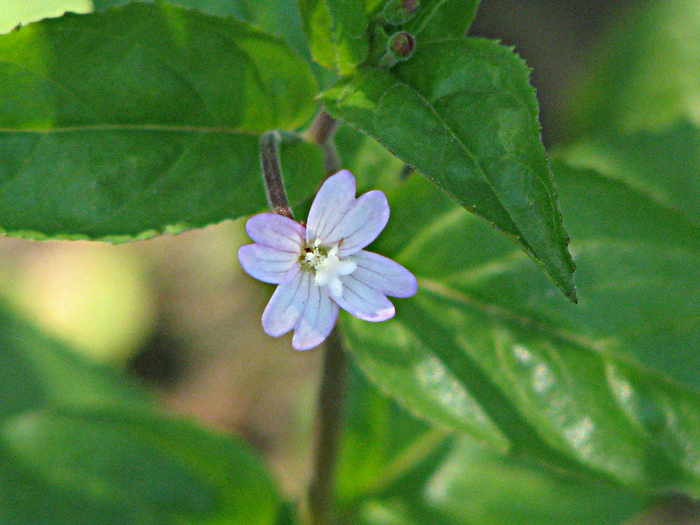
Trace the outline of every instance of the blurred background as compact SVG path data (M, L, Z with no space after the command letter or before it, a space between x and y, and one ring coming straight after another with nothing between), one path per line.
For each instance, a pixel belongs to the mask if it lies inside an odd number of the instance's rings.
M192 416L210 426L240 433L264 454L288 495L298 494L304 486L312 446L314 407L321 357L319 350L302 353L292 350L289 336L272 340L261 331L260 316L273 287L255 281L242 272L236 254L238 246L248 241L241 220L181 234L125 245L79 242L34 242L9 238L0 239L0 295L45 329L68 342L88 358L131 373L150 385L168 411ZM601 39L605 27L619 19L636 3L628 0L483 0L471 34L500 39L515 48L533 69L532 81L538 92L545 143L550 146L566 140L566 100L579 81L585 77L590 54ZM0 0L0 32L7 32L19 24L68 11L91 11L91 0ZM633 523L700 523L700 515L693 506L683 501L655 511Z

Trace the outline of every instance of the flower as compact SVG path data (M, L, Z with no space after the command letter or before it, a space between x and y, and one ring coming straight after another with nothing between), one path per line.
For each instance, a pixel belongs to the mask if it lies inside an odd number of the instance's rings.
M293 347L299 351L316 347L326 339L336 323L340 307L362 320L378 322L393 318L395 307L386 297L410 297L417 292L417 279L404 267L390 259L362 249L374 240L387 224L390 212L386 197L380 190L371 191L356 199L356 181L351 171L343 170L325 180L311 207L306 227L284 216L272 213L261 213L247 220L246 229L254 244L243 245L237 254L245 271L259 280L278 285L262 315L262 327L269 336L278 337L294 329Z

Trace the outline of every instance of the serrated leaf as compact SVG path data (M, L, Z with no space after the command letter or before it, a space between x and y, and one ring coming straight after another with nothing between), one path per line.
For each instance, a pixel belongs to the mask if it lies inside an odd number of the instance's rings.
M0 227L8 232L29 237L132 238L202 226L258 211L264 206L264 193L259 172L256 134L274 128L291 128L303 123L314 109L315 82L307 65L283 42L239 21L217 18L160 3L156 5L138 4L91 15L71 15L34 24L0 38L0 155ZM320 149L289 136L282 153L292 199L301 200L316 187L315 168L322 166Z
M564 210L571 216L572 249L580 269L580 305L572 305L556 294L525 256L415 177L391 193L392 220L376 246L376 251L394 258L418 275L419 295L397 305L397 318L380 326L344 318L348 341L362 369L386 391L421 416L469 434L492 446L506 447L570 471L580 469L621 484L651 491L675 490L700 495L700 393L700 362L695 358L700 344L700 299L696 293L700 279L700 230L680 215L634 189L590 171L579 171L557 164L557 178Z
M628 519L643 510L647 502L641 497L614 486L586 478L547 470L540 465L516 458L503 458L467 439L457 439L452 449L427 481L424 490L426 507L435 512L449 523L470 523L476 525L489 525L495 523L517 523L525 525L610 525L626 523Z
M550 171L540 138L537 103L527 79L528 71L522 61L506 48L488 40L466 38L419 45L410 60L388 72L366 68L320 96L330 113L378 140L398 157L418 170L470 211L484 218L516 242L539 263L568 297L575 298L573 279L574 266L567 250L568 237L562 225L561 215Z
M260 461L240 442L213 435L182 421L168 420L151 413L122 410L80 410L61 408L51 408L21 416L4 424L0 436L7 449L49 483L83 495L98 506L117 500L128 509L135 509L159 518L158 523L181 523L183 519L197 518L197 523L273 524L277 515L278 503L273 485Z
M304 29L306 33L314 60L324 67L331 70L337 70L344 75L350 73L367 58L369 48L368 31L369 20L366 15L364 2L360 0L298 0Z

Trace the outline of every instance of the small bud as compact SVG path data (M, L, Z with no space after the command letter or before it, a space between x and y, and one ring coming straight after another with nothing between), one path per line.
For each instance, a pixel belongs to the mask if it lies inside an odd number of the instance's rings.
M393 54L398 61L405 61L411 56L415 48L415 39L410 33L403 31L391 36L387 45L387 50Z
M401 31L392 35L388 40L385 54L378 63L379 67L390 68L399 63L407 60L412 55L415 48L415 38L409 32Z
M402 25L412 19L415 15L420 5L420 0L389 0L383 10L381 16L386 23L390 25Z

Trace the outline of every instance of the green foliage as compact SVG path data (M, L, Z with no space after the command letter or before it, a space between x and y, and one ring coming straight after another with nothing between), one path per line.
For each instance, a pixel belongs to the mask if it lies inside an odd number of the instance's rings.
M423 0L415 18L408 22L404 28L408 32L413 33L421 44L454 38L464 37L475 16L479 1L475 0Z
M368 68L324 93L322 99L330 113L375 138L401 159L435 182L442 189L466 208L485 219L517 242L544 267L561 289L571 298L575 298L572 261L567 249L568 238L563 228L553 183L539 133L537 102L528 81L528 70L521 60L506 48L482 39L461 38L418 46L410 60L389 72Z
M365 7L362 0L300 0L299 3L303 24L314 59L325 68L333 70L338 69L341 74L350 73L367 58L369 47L368 26L369 22L365 13Z
M566 524L609 525L621 523L643 507L645 500L618 487L579 475L556 474L540 465L517 457L503 457L467 438L454 435L416 421L360 378L355 377L351 385L348 414L339 470L339 498L344 505L342 512L355 514L350 522L371 525L400 524L426 524L445 525L463 523L490 525L496 523L515 523L527 525Z
M60 408L49 408L13 419L3 424L2 441L11 453L48 482L67 488L105 507L117 500L135 515L142 515L156 523L176 523L183 522L218 524L273 524L277 513L277 501L273 485L261 463L242 443L214 435L188 423L168 420L150 413L118 410L79 410Z
M601 41L594 61L586 70L573 101L568 107L570 117L567 122L570 132L580 135L611 128L620 131L659 130L683 119L690 119L697 125L700 121L698 106L700 91L697 72L700 68L700 4L694 0L653 0L638 4L629 4L608 27L606 35Z
M49 404L58 404L85 407L111 405L145 408L148 402L147 394L123 378L117 376L104 368L84 362L71 352L30 325L17 319L4 304L0 304L0 374L0 421L34 410L38 410Z
M5 100L0 116L0 182L0 227L12 234L34 237L132 238L202 226L257 211L265 205L258 167L256 134L273 128L294 128L305 121L313 109L314 80L308 67L281 41L238 21L221 19L162 4L156 6L136 4L101 14L65 17L35 24L0 38L0 52L4 61L0 68L0 98ZM309 180L308 171L321 166L319 150L290 136L283 154L293 200L306 196L318 179Z
M393 206L390 225L370 249L396 259L419 277L419 294L397 302L397 317L379 325L342 317L345 339L362 375L353 372L335 498L348 525L620 523L649 504L650 496L674 492L700 498L700 297L700 211L697 52L700 10L691 0L656 0L636 7L615 26L571 107L570 142L559 147L551 167L540 138L538 107L527 66L513 51L494 42L465 36L479 6L476 0L422 0L415 16L391 22L383 18L384 0L252 0L178 0L174 3L95 0L96 13L40 21L0 37L0 228L9 234L33 238L133 240L210 224L260 211L266 206L258 159L259 135L274 128L283 131L282 164L292 204L303 210L324 172L323 151L302 132L321 101L342 124L336 140L344 166L355 171L361 188L383 188ZM282 504L262 462L242 443L156 412L143 388L111 371L88 363L0 306L0 522L15 525L292 524L301 512L292 503ZM415 36L416 50L405 63L393 65L382 59L390 35L403 30ZM546 272L570 300L576 297L570 250L577 265L578 305L572 304L551 285Z
M301 27L301 19L297 7L297 0L175 0L169 3L187 8L196 9L204 13L221 16L232 16L236 18L259 26L273 35L283 37L293 47L296 52L305 57L310 56ZM107 8L134 3L134 0L94 0L94 6L96 10L103 10ZM156 0L138 0L138 2L155 3Z
M410 268L419 278L420 291L414 299L400 303L397 318L380 326L347 319L348 341L363 370L393 396L417 414L466 433L496 449L523 453L552 464L575 464L623 484L651 490L669 490L675 487L698 495L700 476L693 459L700 451L700 403L697 360L693 357L700 343L697 327L700 304L694 286L700 279L696 262L700 254L700 230L681 216L630 187L588 171L579 171L557 164L557 180L572 237L572 250L579 263L580 305L570 304L553 292L526 256L415 177L390 194L394 220L376 248Z
M695 225L700 226L700 179L697 175L699 166L698 155L700 148L700 128L686 120L682 120L663 130L656 131L620 132L602 131L586 139L573 143L558 151L558 155L577 165L594 168L612 178L618 179L642 191L665 207L676 210Z
M3 307L0 311L0 365L0 391L3 401L0 408L0 518L3 523L60 525L77 523L136 524L196 523L216 525L221 523L274 524L278 503L274 488L261 463L242 442L214 435L188 422L170 420L152 411L149 396L136 385L106 369L86 363L54 341L13 316Z

